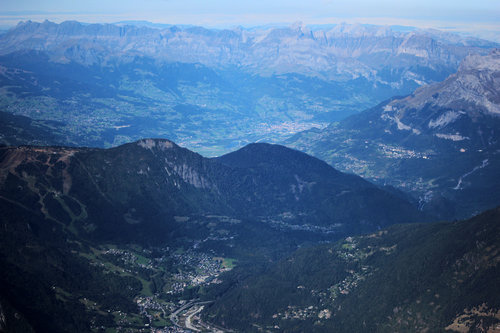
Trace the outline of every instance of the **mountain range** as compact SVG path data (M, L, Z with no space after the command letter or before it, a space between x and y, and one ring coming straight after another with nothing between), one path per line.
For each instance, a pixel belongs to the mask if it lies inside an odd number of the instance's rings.
M312 30L301 24L285 27L221 30L192 27L171 27L160 29L125 25L37 22L21 23L0 37L0 82L4 88L0 93L0 111L31 118L36 127L52 127L51 144L82 146L109 147L149 137L167 137L187 147L209 156L218 156L255 141L279 142L298 132L314 127L321 128L348 115L359 112L395 95L407 95L422 84L441 81L456 70L460 62L469 54L486 54L498 44L484 40L464 38L434 30L420 30L408 32L393 31L388 27L340 24L330 28ZM15 138L5 137L1 140L7 144L15 143Z
M191 26L154 26L143 22L111 24L45 23L23 22L0 36L0 321L0 332L141 332L145 331L278 332L346 332L499 331L500 323L499 277L500 169L500 54L495 43L429 30L400 31L385 27L343 24L313 29L303 25L218 30ZM284 142L288 147L259 141Z
M464 60L457 71L442 82L421 87L407 97L391 99L373 108L334 124L323 130L312 130L301 133L288 141L289 145L308 152L328 162L341 170L354 173L381 184L390 184L419 198L421 208L439 208L447 213L446 218L470 216L489 208L495 207L500 201L498 180L500 141L500 52L495 50L486 56L471 55Z
M145 56L165 62L199 63L211 68L224 68L235 66L255 74L273 74L296 73L311 76L323 75L339 79L351 79L362 76L380 83L388 82L421 81L426 82L454 67L469 53L482 53L496 43L472 38L464 38L434 30L403 32L392 31L389 27L340 24L328 30L311 30L299 22L289 27L246 30L239 28L228 30L217 30L198 27L154 29L146 27L91 24L87 25L72 21L57 24L47 21L40 23L23 21L2 37L1 55L28 49L47 52L54 61L63 63L73 61L87 65L129 61L138 56ZM417 73L410 71L419 67L428 68L428 73ZM393 73L382 73L390 69Z
M498 324L498 299L492 291L498 283L498 208L466 222L390 225L428 219L394 190L388 192L356 176L341 173L318 159L279 145L253 144L218 158L205 158L164 139L146 139L111 149L21 146L0 148L0 208L2 212L1 245L2 285L7 286L0 295L1 328L8 331L89 331L99 328L127 327L132 330L147 326L164 327L165 313L175 313L191 305L195 296L208 305L199 320L237 331L325 331L455 329L488 329ZM219 267L215 272L216 283L206 282L200 287L193 265L199 258L233 257L239 266L222 274ZM189 288L175 286L187 273L195 274ZM142 312L143 304L151 304L156 317L149 317ZM220 265L218 259L204 259L206 265ZM179 299L192 299L190 303L176 304Z

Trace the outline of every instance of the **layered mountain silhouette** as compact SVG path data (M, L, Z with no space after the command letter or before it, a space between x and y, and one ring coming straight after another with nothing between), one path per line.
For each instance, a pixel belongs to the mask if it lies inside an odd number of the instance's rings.
M34 126L44 128L48 122L56 122L51 140L40 140L60 145L110 147L148 137L167 137L206 156L218 156L257 141L281 142L293 134L310 128L321 128L397 95L405 95L424 84L441 81L457 70L459 64L468 54L486 54L498 44L432 30L417 30L405 33L387 27L343 24L312 30L300 23L289 27L219 30L198 27L167 27L161 28L70 22L23 22L0 36L0 85L6 88L0 92L1 111L30 118ZM16 144L20 139L28 139L25 144L38 144L27 138L18 137L8 128L5 136L0 138L4 144Z
M398 331L483 331L499 329L499 244L500 164L500 54L495 43L429 30L397 31L388 27L340 24L328 28L303 26L218 30L191 26L84 24L76 22L51 23L23 22L0 36L0 279L0 332L81 332L115 330L140 331L174 325L175 329L215 325L235 331L375 332ZM493 209L470 219L457 222L417 223L467 218L486 209ZM279 142L300 131L285 143L295 149L260 141Z

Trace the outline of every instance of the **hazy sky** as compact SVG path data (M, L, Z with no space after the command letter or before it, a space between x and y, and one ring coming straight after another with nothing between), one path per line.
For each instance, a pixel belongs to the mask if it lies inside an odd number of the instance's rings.
M414 0L410 1L400 0L287 0L248 0L244 1L232 0L146 0L139 1L121 0L0 0L0 26L11 26L22 20L42 21L46 19L57 22L68 20L77 20L87 22L115 22L125 20L145 20L159 23L194 24L215 27L230 27L238 25L260 25L270 23L289 23L301 21L307 24L320 24L346 22L351 22L396 25L406 25L485 33L500 34L500 0Z

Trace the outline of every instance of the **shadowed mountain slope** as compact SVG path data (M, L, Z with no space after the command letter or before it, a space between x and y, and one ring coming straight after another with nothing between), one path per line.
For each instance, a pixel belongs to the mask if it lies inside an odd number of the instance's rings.
M300 331L317 332L382 332L393 331L416 332L427 331L440 332L446 329L459 332L494 331L500 323L500 300L498 296L500 252L500 208L495 208L469 220L451 223L400 225L366 236L349 237L337 243L302 249L272 267L266 272L239 282L229 290L224 292L218 300L206 310L205 319L238 331L256 332L264 329L271 332L296 332Z
M281 146L265 144L254 144L218 159L208 159L166 140L153 140L149 139L106 150L81 148L35 147L2 148L2 197L39 212L93 237L144 236L153 229L164 230L176 215L204 213L222 214L298 227L323 227L336 232L360 232L395 223L415 221L424 218L410 203L355 176L340 173L325 163L307 155Z
M175 281L196 271L191 264L181 264L177 256L189 250L189 258L200 256L206 260L203 267L214 265L212 257L236 258L243 274L249 274L295 250L297 246L377 229L385 225L419 220L424 218L410 203L355 176L342 174L318 159L282 146L263 144L254 144L218 159L208 159L166 140L147 139L110 149L23 146L17 147L0 147L0 282L3 287L0 293L1 330L13 331L88 332L92 328L121 326L126 316L129 329L143 328L148 319L140 314L137 302L138 297L161 297L162 305L172 300ZM194 288L176 289L176 297L194 297L204 290L195 283Z

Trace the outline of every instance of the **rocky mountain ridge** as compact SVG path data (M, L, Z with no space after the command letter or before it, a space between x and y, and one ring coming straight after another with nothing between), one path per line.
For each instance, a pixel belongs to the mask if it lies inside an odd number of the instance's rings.
M420 84L436 80L429 75L418 72L418 67L426 68L435 75L443 71L456 67L461 60L470 53L484 54L486 49L494 47L495 43L471 38L467 39L433 30L412 31L407 33L392 31L389 27L340 24L328 30L312 30L299 23L286 28L279 28L216 30L199 27L155 29L144 27L93 24L85 25L71 20L58 24L47 21L39 23L29 21L20 23L1 38L0 54L29 49L48 52L54 61L61 62L74 61L89 65L99 63L131 61L135 56L148 56L160 61L198 63L211 67L238 67L253 73L267 75L272 74L295 73L316 76L325 76L335 80L362 77L381 83L390 82L396 85L399 80L412 80ZM392 68L391 73L383 73L385 68Z
M456 109L460 107L467 111L485 112L496 115L500 115L500 49L496 49L484 56L475 55L471 55L464 59L460 65L457 73L452 75L442 82L419 88L412 94L406 98L402 99L398 99L388 103L386 107L387 111L391 111L396 108L401 108L404 110L415 109L420 110L425 106L429 105L433 107ZM443 125L443 123L435 120L428 123L429 128ZM456 115L446 117L456 119Z

